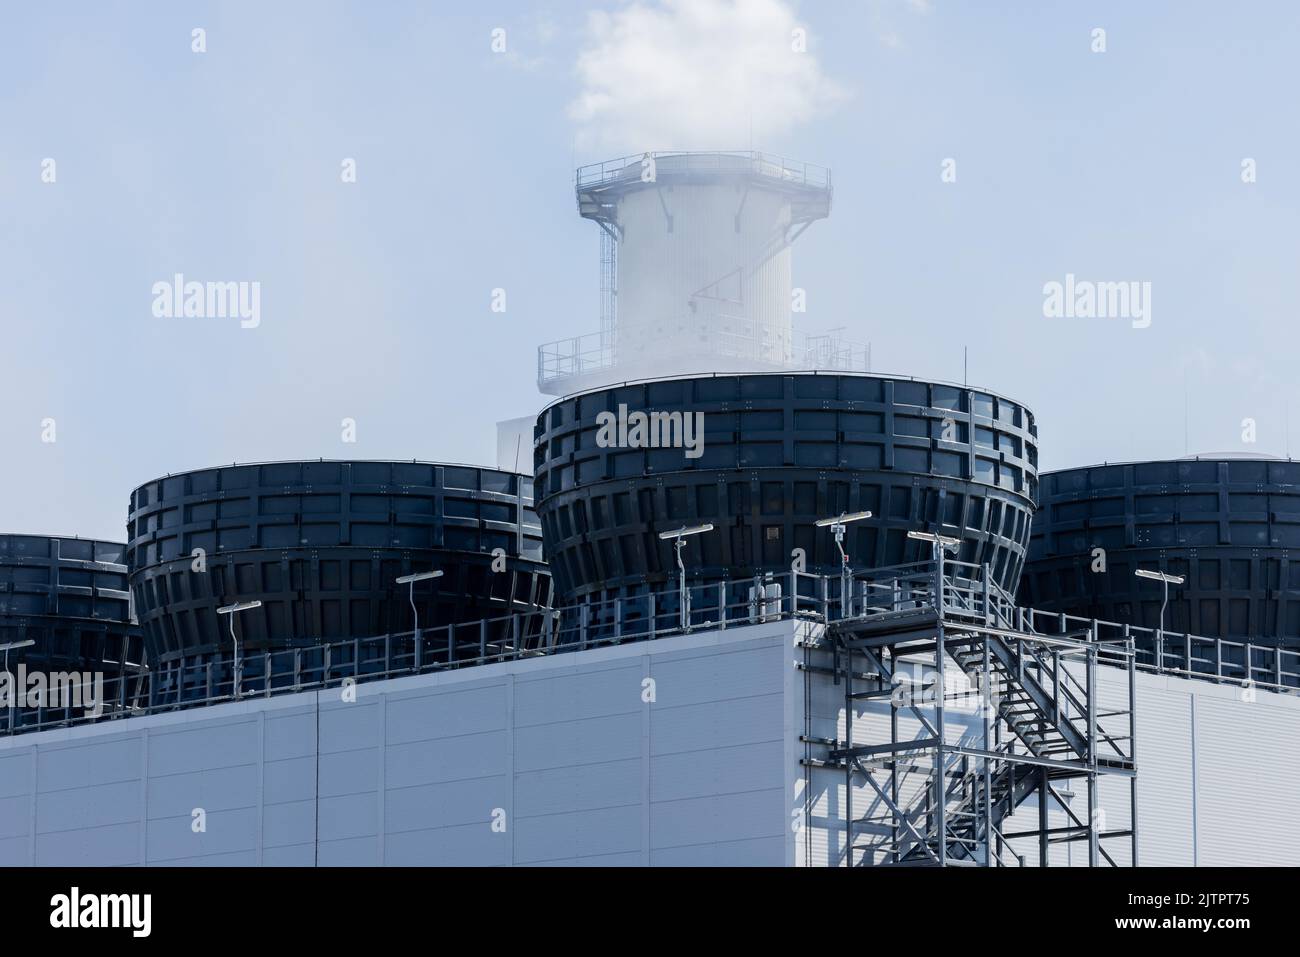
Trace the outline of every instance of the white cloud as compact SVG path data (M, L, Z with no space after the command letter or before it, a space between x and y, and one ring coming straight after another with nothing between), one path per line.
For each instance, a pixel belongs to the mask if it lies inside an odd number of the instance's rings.
M587 42L576 63L582 90L569 106L569 115L579 126L579 145L584 149L629 153L657 149L746 148L752 140L755 149L837 104L846 94L824 75L808 40L802 53L796 49L796 30L808 30L785 0L662 0L656 3L635 2L614 12L596 12L589 16Z

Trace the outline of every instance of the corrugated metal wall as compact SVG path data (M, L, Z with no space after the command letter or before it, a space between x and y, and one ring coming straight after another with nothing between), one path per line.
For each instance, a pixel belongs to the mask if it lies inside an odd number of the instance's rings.
M1300 769L1300 698L1263 692L1248 694L1240 688L1152 675L1137 676L1139 857L1141 866L1293 866L1300 861ZM1102 779L1098 803L1105 816L1104 829L1127 828L1131 816L1127 784L1117 779ZM1103 667L1099 672L1103 709L1122 701L1120 673ZM1052 864L1085 863L1086 846L1052 846ZM1127 840L1107 842L1108 849L1120 864L1130 863ZM1081 782L1072 804L1079 815L1086 816L1086 795ZM1026 824L1038 814L1032 799L1016 816ZM1037 863L1037 848L1020 844L1029 864ZM1064 823L1064 816L1053 808L1052 824Z

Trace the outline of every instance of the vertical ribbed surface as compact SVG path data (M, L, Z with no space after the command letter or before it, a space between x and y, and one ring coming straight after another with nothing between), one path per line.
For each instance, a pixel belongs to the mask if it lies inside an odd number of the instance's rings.
M414 592L423 628L532 610L549 603L550 579L541 558L541 543L528 477L492 469L418 462L310 461L234 466L177 474L142 485L132 493L128 551L132 590L150 654L155 662L229 647L228 624L215 613L219 605L260 599L264 607L239 614L238 629L247 649L296 647L327 640L408 631L414 626L407 588L393 583L399 575L441 569L444 577L419 583ZM492 550L504 551L506 569L492 570ZM205 564L199 568L193 555L201 548Z
M132 624L124 559L125 544L77 538L27 535L0 535L0 644L31 640L36 644L9 652L11 670L21 660L29 670L71 668L83 670L116 672L122 662L137 666L141 660L139 630Z
M1013 590L1020 575L1037 488L1037 434L1032 414L1023 406L987 392L949 385L865 375L809 374L693 377L646 382L588 392L553 403L538 417L535 451L537 507L558 593L569 600L632 595L676 579L673 548L656 533L711 521L716 530L690 540L685 559L694 582L747 578L759 571L788 572L794 548L803 549L809 572L836 573L840 563L830 531L815 527L816 519L867 509L876 517L851 525L846 546L857 568L878 567L928 557L928 546L907 538L908 530L936 530L962 539L960 560L989 564L998 583ZM602 447L598 417L624 406L634 411L703 415L703 444L698 458L687 457L685 448Z
M1138 567L1186 576L1185 586L1170 586L1165 628L1179 632L1247 640L1263 645L1300 645L1300 463L1276 460L1219 458L1102 465L1044 474L1041 507L1034 522L1029 561L1022 584L1022 602L1037 608L1152 627L1159 626L1162 584L1134 576Z

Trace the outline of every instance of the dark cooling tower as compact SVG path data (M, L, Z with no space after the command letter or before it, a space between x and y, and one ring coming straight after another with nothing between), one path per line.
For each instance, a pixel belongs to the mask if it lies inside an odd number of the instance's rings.
M871 510L876 518L851 525L846 546L858 569L929 558L929 547L905 537L908 530L939 530L963 540L958 559L990 565L999 584L1014 590L1022 568L1036 492L1036 431L1032 414L1023 406L987 392L950 385L868 375L803 373L707 376L640 382L586 392L554 402L537 419L535 451L538 509L557 590L567 600L634 596L677 575L671 544L656 537L662 531L711 521L717 530L690 539L685 558L693 582L742 579L761 571L788 572L793 548L805 549L808 572L837 572L839 561L831 533L814 522L846 511ZM602 446L601 423L619 415L624 412L702 413L703 443L697 458L685 448L634 448L630 429L622 446Z
M445 576L415 585L421 629L533 610L549 604L550 578L541 558L540 530L532 506L532 479L488 468L426 463L369 461L305 461L223 467L178 474L144 484L131 494L128 557L132 589L151 662L166 663L180 656L231 650L227 623L215 613L220 605L260 599L263 607L239 613L238 631L247 651L307 647L323 641L409 631L413 625L407 587L393 580L406 574L440 568ZM493 549L504 549L506 571L492 571ZM207 570L196 570L195 550L202 549Z
M1093 466L1047 473L1043 477L1040 510L1034 520L1030 559L1021 585L1022 602L1035 608L1156 628L1159 624L1162 584L1135 577L1134 569L1145 568L1187 576L1185 586L1171 586L1164 627L1173 631L1246 640L1259 644L1300 646L1300 463L1262 458L1224 457ZM1093 572L1096 548L1105 550L1106 570Z
M123 672L137 672L142 661L140 632L131 619L126 567L124 561L125 544L86 539L25 535L0 535L0 645L31 640L34 644L7 652L10 671L21 661L29 671L88 671L104 673L106 680Z

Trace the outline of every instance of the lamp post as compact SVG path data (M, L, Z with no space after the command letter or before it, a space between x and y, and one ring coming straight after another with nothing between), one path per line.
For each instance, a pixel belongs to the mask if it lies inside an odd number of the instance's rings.
M675 540L675 552L679 573L679 596L680 624L683 631L690 631L690 598L682 552L687 537L711 531L715 528L711 523L694 526L685 526L674 531L667 531L659 534L660 540Z
M1168 574L1160 571L1139 568L1135 570L1135 576L1146 579L1154 580L1162 582L1163 588L1163 596L1156 642L1156 666L1158 671L1163 668L1164 621L1165 610L1168 602L1168 589L1170 584L1182 585L1185 581L1185 577ZM1191 667L1191 661L1186 663L1189 671Z
M395 579L396 584L409 584L409 600L413 611L414 621L414 639L417 647L421 639L418 617L418 610L413 596L414 584L421 581L442 577L444 573L440 569L426 572L417 573L401 576Z
M955 551L961 543L961 539L929 532L913 531L908 531L907 536L911 539L929 542L932 546L932 560L936 563L937 585L936 601L939 614L943 614L944 551L949 550Z
M847 523L872 518L872 511L861 511L854 513L843 513L836 517L821 519L815 522L817 527L829 527L833 534L835 543L841 558L841 618L847 618L849 614L849 599L851 572L849 557L843 545Z
M10 689L8 706L6 710L8 716L7 727L11 732L13 727L14 713L17 703L18 696L21 692L15 680L9 677L8 684ZM10 649L16 649L35 645L35 640L29 639L1 644L0 649L4 650L4 672L8 678L8 661Z
M16 649L31 646L35 644L35 640L29 639L28 640L18 641L0 644L0 649L4 650L4 671L8 672L8 665L9 649Z
M217 608L217 615L229 615L229 626L234 648L232 693L234 698L240 697L241 691L240 687L242 675L242 660L240 656L239 643L234 626L235 615L239 612L260 608L263 603L259 600L240 602Z

